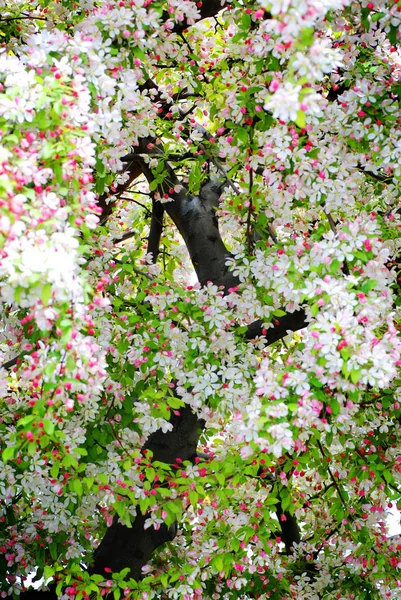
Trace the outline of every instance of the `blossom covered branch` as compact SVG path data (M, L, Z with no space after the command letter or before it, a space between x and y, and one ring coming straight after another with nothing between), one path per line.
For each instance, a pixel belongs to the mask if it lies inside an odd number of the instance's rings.
M3 308L0 331L0 594L5 597L80 599L89 597L230 599L247 597L313 600L317 597L399 599L399 533L388 530L387 516L400 501L400 288L397 268L400 249L400 12L398 2L305 1L195 2L188 0L62 0L0 0L0 293ZM38 591L29 583L36 572Z

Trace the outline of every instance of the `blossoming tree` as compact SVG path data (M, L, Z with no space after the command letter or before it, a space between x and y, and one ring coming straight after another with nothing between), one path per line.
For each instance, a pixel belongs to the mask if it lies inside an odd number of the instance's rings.
M401 539L387 529L386 514L401 499L400 307L397 259L400 251L401 93L400 0L250 0L202 0L0 0L0 291L2 306L0 336L0 597L86 599L90 597L131 598L330 600L401 598Z

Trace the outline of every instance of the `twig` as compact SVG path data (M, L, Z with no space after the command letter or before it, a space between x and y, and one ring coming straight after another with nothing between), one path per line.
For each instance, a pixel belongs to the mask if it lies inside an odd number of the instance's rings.
M139 275L145 277L151 281L153 281L153 277L147 273L144 272L140 270L133 266L133 268L132 266L134 272Z
M132 194L137 194L145 196L151 197L151 193L147 192L138 191L134 190L130 190ZM132 199L132 198L121 195L120 198L120 199L130 201L136 201Z
M253 245L251 238L251 229L252 207L252 198L253 176L253 171L251 168L249 175L249 203L247 217L247 224L246 235L248 246L248 252L251 253L253 249L252 247Z
M6 362L1 365L0 364L0 368L9 369L16 365L21 355L19 355L15 357Z
M151 215L151 211L150 210L147 206L140 202L132 198L121 197L121 199L131 202L132 202L143 208L146 212L147 213L146 216L150 216Z
M212 156L202 144L198 145L202 150L206 156L224 177L227 183L233 190L236 195L240 195L240 192L233 182L228 177L226 171L221 163L216 158ZM278 239L275 233L270 224L267 224L266 227L267 230L274 243L278 244Z
M332 472L329 466L327 466L328 471L331 479L336 489L340 499L344 507L348 509L347 504L343 496L337 481L332 473ZM317 444L321 453L323 458L325 458L325 454L322 446L319 440L317 440Z
M3 18L5 17L0 17L0 22L6 22L18 20L39 20L48 21L48 19L43 17L33 16L29 15L29 16L9 17Z
M113 239L113 244L117 244L127 240L131 238L138 233L136 232L138 231L130 230L132 231L125 232L121 237Z
M386 485L398 493L399 493L399 489L395 486L387 481L384 477L384 476L380 474L380 477L385 484ZM356 453L361 457L366 464L369 464L365 456L364 457L358 449L356 449Z
M325 214L328 220L331 230L337 237L338 233L335 222L330 212L323 208ZM347 261L344 257L343 268L343 270L344 274L348 276L350 273Z
M308 498L307 502L311 502L313 500L317 498L321 498L321 496L325 494L328 490L334 486L334 483L332 483L328 485L324 485L324 489L318 493L313 495ZM303 505L306 506L306 505L307 504Z
M337 235L337 231L336 227L335 222L330 212L327 212L324 208L324 211L327 217L330 227L333 232L333 233Z
M393 180L393 176L386 176L381 174L366 170L360 165L358 167L357 165L357 170L377 181L382 182L389 182Z

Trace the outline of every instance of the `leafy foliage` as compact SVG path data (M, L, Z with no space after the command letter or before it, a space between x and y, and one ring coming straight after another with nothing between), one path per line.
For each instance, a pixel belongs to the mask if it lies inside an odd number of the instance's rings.
M399 247L401 49L399 43L400 3L381 0L370 3L274 1L233 2L60 0L0 0L0 292L3 309L0 333L0 523L0 589L3 597L46 593L27 590L33 573L54 598L271 598L275 600L328 600L398 598L401 538L387 529L386 514L400 502L401 361Z

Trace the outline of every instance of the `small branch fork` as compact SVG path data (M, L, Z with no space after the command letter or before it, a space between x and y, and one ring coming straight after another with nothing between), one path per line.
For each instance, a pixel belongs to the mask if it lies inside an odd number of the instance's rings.
M333 474L331 470L329 465L327 465L328 472L330 477L342 503L344 508L348 508L347 504L344 498L341 490L336 479ZM321 444L320 440L317 440L317 444L320 452L323 458L325 459L326 457L324 450Z

